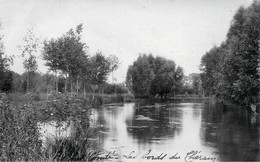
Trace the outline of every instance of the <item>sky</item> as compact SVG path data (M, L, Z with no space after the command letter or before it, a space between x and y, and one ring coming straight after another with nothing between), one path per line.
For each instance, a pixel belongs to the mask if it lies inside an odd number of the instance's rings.
M46 40L59 37L70 29L75 27L82 22L83 26L82 40L87 44L89 55L93 55L98 51L102 51L105 56L116 55L120 61L120 65L114 75L118 82L124 82L128 66L132 64L141 53L151 53L156 56L160 56L175 61L175 63L183 68L186 75L193 73L200 73L199 68L201 57L214 46L218 46L224 41L233 17L240 6L248 7L252 2L252 0L0 0L0 18L2 22L2 31L0 31L4 36L5 53L8 55L14 55L15 57L11 70L21 74L25 71L22 63L21 52L17 46L24 44L23 40L28 29L34 26L36 36L41 38L41 40ZM40 51L38 55L39 72L45 73L49 68L44 65L44 61L40 59Z

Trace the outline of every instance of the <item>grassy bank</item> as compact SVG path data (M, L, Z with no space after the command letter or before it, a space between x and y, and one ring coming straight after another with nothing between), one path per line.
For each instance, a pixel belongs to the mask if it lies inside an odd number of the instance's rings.
M117 103L130 102L134 101L134 96L131 94L106 94L97 94L87 93L84 97L83 94L77 95L74 94L71 98L69 92L67 95L63 94L55 94L55 93L47 95L43 93L27 93L29 94L21 93L11 93L7 95L8 100L13 104L18 103L18 104L25 103L29 102L30 101L38 102L42 104L45 103L40 101L52 100L56 100L58 98L62 99L61 98L65 99L67 97L74 99L79 99L85 102L86 102L93 107L98 106L104 104Z

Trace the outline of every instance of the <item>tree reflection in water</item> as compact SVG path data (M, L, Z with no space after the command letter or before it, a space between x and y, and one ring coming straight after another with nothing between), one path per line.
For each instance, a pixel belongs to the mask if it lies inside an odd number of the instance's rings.
M218 150L219 157L221 161L225 160L226 161L232 160L233 161L259 161L259 116L247 113L245 109L241 107L235 106L228 106L227 111L223 111L223 108L219 103L214 106L210 105L210 103L205 103L202 115L204 122L210 125L206 126L202 136L205 141L214 145Z
M192 150L197 150L202 151L204 156L212 156L217 157L219 161L228 160L259 160L259 116L248 114L243 108L228 106L227 111L223 111L223 106L214 102L205 102L203 103L168 103L164 105L157 104L153 105L148 105L140 103L127 103L121 107L105 107L101 109L95 110L95 125L99 127L99 139L104 149L109 150L116 150L122 154L134 151L144 153L151 149L156 153L164 152L167 153L174 153L178 152L180 156L184 157L186 153Z

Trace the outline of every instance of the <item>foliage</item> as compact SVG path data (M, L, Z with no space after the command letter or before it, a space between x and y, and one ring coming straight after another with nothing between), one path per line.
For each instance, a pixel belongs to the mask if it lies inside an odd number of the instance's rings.
M201 69L202 73L201 76L202 82L202 86L205 91L206 94L209 95L214 95L212 94L219 96L217 95L223 94L219 91L221 88L221 81L223 78L224 73L225 69L224 68L223 63L225 60L227 54L227 50L225 49L226 45L224 44L222 44L222 46L218 48L216 47L212 48L209 52L204 55L201 60Z
M22 100L19 101L20 94L17 99L12 96L7 96L1 93L0 98L0 139L1 143L0 148L0 161L36 161L43 160L41 161L65 160L88 160L98 154L99 150L95 141L90 141L90 138L93 138L94 132L88 127L90 121L88 117L89 115L87 109L89 108L84 101L77 98L69 98L63 95L56 96L46 104L40 102L40 106L38 105L39 101L35 102L30 99L35 96L24 96ZM49 120L60 121L75 122L75 136L64 139L60 139L52 138L43 147L39 131L38 122L51 121ZM12 103L9 102L8 98L12 98ZM18 101L18 103L14 105L14 101Z
M110 65L110 69L112 72L116 70L119 66L120 63L118 57L114 55L111 55L107 58Z
M132 87L135 97L148 97L150 94L150 89L152 81L154 78L154 74L149 62L148 59L147 55L140 55L137 60L137 61L134 62L131 71L132 71L131 75L132 83Z
M127 73L126 84L130 90L134 93L135 97L147 97L151 95L154 96L157 94L163 97L167 97L167 93L168 94L173 91L178 91L182 85L183 71L181 67L176 67L175 62L161 57L154 58L151 54L149 55L144 54L139 56L137 60L129 68Z
M85 67L83 66L88 60L88 58L86 54L86 50L87 46L81 40L81 36L83 29L82 24L81 24L77 26L75 30L71 29L64 35L63 36L56 39L51 39L50 41L46 41L44 42L43 53L43 58L46 62L46 64L49 68L52 71L56 73L59 71L65 76L69 75L72 85L72 80L77 78L81 75L82 71Z
M6 70L2 75L0 74L2 78L0 82L0 89L1 87L0 91L4 92L8 92L8 93L12 91L13 86L13 82L11 81L13 81L12 72L8 70Z
M52 71L57 72L58 70L63 72L64 74L68 74L73 76L77 75L78 71L77 69L81 66L82 61L84 61L85 56L86 44L81 42L82 24L81 24L77 26L75 32L72 28L64 35L63 36L56 39L51 39L50 41L46 41L44 42L43 53L43 58L46 62L46 64Z
M36 111L32 111L33 109L32 105L29 103L20 108L16 107L17 108L12 108L9 103L6 97L2 94L0 101L1 102L0 109L1 109L0 116L0 138L1 142L0 149L0 161L16 161L14 160L24 161L35 160L40 158L41 146L41 141L39 141L39 134L36 122Z
M0 33L0 77L0 91L5 92L10 92L12 89L12 74L10 70L9 69L10 64L12 61L12 57L8 57L4 55L4 49L3 38L4 36ZM0 31L1 33L2 28L2 24L0 20Z
M28 29L27 33L23 40L24 40L24 45L19 47L22 53L21 56L24 58L23 65L26 70L27 74L28 74L27 78L27 82L26 91L30 91L33 83L32 80L34 78L34 74L36 71L38 67L36 57L36 55L38 51L40 46L40 42L39 38L36 37L34 33L34 29L32 28L30 29Z
M116 88L117 94L121 94L128 93L128 91L126 87L122 84L110 84L106 83L104 86L104 93L107 94L114 94Z
M258 102L257 99L259 95L259 88L260 88L258 71L259 67L259 62L260 48L259 43L260 39L259 34L260 36L260 2L255 1L252 5L247 8L240 7L233 19L232 23L228 32L226 41L219 47L214 47L207 53L202 57L201 66L202 73L201 76L203 89L210 95L215 95L236 103L247 105Z
M103 52L97 52L94 56L90 58L90 62L91 70L89 78L90 79L90 83L94 85L99 85L104 84L107 79L108 76L111 68L110 66L110 62L108 60L102 53Z
M193 73L191 74L190 74L192 81L192 88L195 94L200 94L201 92L201 79L199 74Z
M182 85L179 90L179 94L189 95L193 94L194 95L199 95L201 96L203 94L201 82L201 75L198 73L192 73L187 76L183 76Z
M133 93L133 80L132 76L133 70L133 65L130 65L128 68L126 76L126 80L125 83L126 81L126 86L131 93Z

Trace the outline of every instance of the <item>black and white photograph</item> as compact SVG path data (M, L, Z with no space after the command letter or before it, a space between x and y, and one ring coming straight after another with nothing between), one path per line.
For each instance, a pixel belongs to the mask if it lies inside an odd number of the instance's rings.
M0 161L77 161L100 162L203 162L260 161L260 0L0 0Z

